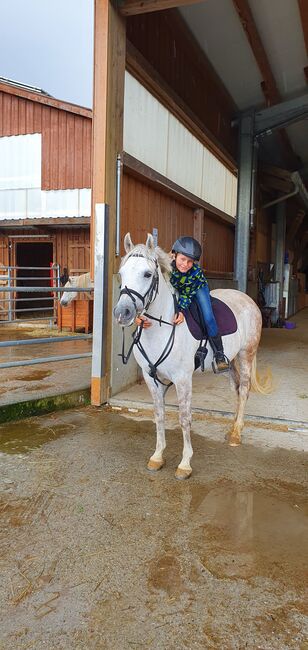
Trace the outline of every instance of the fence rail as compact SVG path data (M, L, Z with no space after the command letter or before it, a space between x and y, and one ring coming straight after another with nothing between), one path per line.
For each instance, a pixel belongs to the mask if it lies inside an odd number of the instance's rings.
M61 294L65 292L83 293L93 292L93 288L66 287L60 286L60 266L56 264L49 267L32 267L0 266L0 325L38 320L49 320L52 325L56 321L57 302ZM62 336L0 341L0 348L11 348L29 345L38 345L50 343L62 343L70 341L92 340L92 334ZM58 355L13 361L5 361L0 363L0 370L12 367L29 366L44 363L85 358L93 356L91 351L82 353ZM34 276L31 272L46 271L45 275ZM37 281L45 281L44 286L32 286ZM24 306L28 303L37 304L41 302L41 306ZM31 285L23 286L22 282L31 282ZM37 293L51 295L35 297ZM20 273L22 271L28 272L25 276ZM50 305L42 303L49 301ZM23 318L26 314L31 317ZM22 294L31 294L30 297Z

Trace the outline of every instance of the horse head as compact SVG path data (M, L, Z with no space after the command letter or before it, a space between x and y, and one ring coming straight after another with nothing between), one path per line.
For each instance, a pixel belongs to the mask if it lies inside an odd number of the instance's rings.
M73 292L67 291L69 292L63 292L60 301L61 306L65 307L69 305L78 295L78 292ZM70 288L75 286L76 284L76 279L74 276L70 276L69 279L64 286L64 288L66 287Z
M124 240L124 246L126 254L122 259L119 272L121 279L120 297L114 309L114 315L118 323L124 326L128 326L132 324L137 316L147 309L148 305L155 299L158 290L159 274L159 249L155 248L154 240L152 234L147 235L146 245L142 244L134 245L131 239L130 233L126 233Z

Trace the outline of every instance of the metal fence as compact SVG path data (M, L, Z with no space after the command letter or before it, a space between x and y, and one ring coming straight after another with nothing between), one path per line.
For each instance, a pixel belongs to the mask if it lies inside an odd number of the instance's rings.
M53 291L54 287L60 285L60 268L58 264L54 264L49 267L41 267L1 266L0 285L0 323L7 322L19 322L36 319L54 321L56 317L56 311L58 294ZM32 296L34 290L42 295L38 296ZM48 296L43 295L47 292Z
M57 302L63 292L84 293L93 293L93 288L64 287L60 285L60 269L58 264L50 267L23 267L1 266L0 285L0 325L38 320L48 320L52 326L56 320L57 308ZM53 343L61 343L69 341L86 340L92 340L92 334L57 336L16 340L0 341L0 348L10 348L18 346ZM0 369L32 365L44 363L91 357L93 352L84 352L84 353L60 355L4 362L0 363ZM44 282L42 286L31 286L25 283L37 281ZM49 275L45 274L39 275L31 275L30 271L41 272L48 271ZM30 304L30 300L32 305L24 308L23 303ZM26 275L21 275L18 271L23 271ZM32 306L39 303L40 307ZM37 294L43 294L38 298Z

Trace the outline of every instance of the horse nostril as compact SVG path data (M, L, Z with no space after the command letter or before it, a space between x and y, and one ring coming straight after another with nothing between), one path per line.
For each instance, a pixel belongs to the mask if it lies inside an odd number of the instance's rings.
M126 317L130 316L130 311L127 307L124 312L124 316Z

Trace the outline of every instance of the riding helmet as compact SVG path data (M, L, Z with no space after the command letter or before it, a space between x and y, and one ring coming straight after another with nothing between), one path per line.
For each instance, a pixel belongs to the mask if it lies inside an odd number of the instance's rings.
M195 261L199 261L201 256L202 251L201 246L197 240L192 237L188 236L184 236L177 239L174 243L172 247L172 252L176 253L180 253L194 260Z

